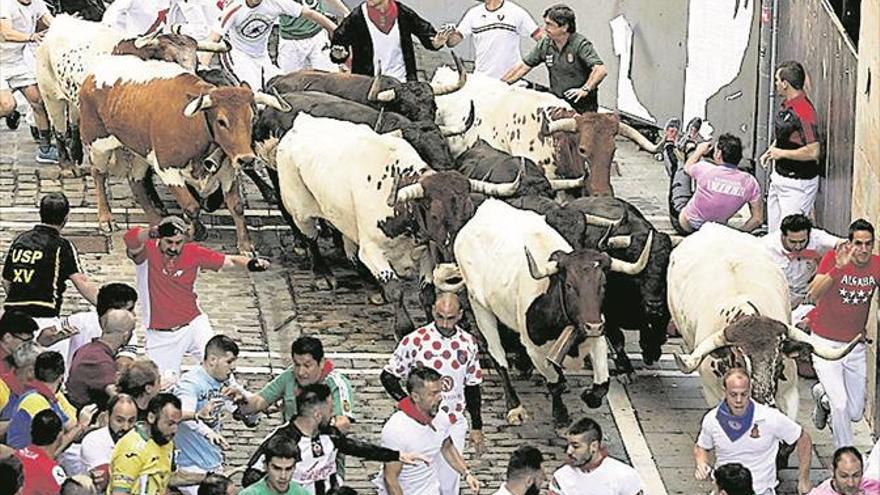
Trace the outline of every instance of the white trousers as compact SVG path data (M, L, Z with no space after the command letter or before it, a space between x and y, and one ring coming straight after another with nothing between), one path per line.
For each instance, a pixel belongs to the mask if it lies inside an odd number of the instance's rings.
M851 422L862 419L865 404L866 384L866 347L864 343L858 343L848 355L838 361L828 361L813 355L813 365L818 378L824 389L830 405L830 411L832 434L835 448L854 445L854 438ZM813 334L812 338L814 343L836 348L843 347L846 343L826 339Z
M338 66L331 62L329 54L330 41L326 30L321 30L310 38L297 40L279 39L278 50L278 64L283 74L311 68L331 72L338 72Z
M203 360L205 345L214 335L211 324L206 314L202 313L186 325L174 331L158 331L151 329L146 330L145 348L147 356L156 363L163 377L179 377L183 354L191 354L199 363Z
M779 230L782 219L789 215L799 213L809 216L813 210L818 189L819 181L818 177L810 179L797 179L785 177L774 171L771 176L768 192L767 207L767 214L768 232L772 233Z
M268 52L261 57L254 57L234 48L227 53L221 56L221 65L226 69L233 73L240 81L245 82L255 91L263 89L264 85L273 77L281 73L279 68L272 63L269 57Z
M459 495L460 491L460 475L453 469L442 455L442 453L438 453L437 457L434 461L440 484L440 491L441 495ZM466 417L462 416L462 420L450 425L447 415L440 413L434 419L433 424L438 431L447 430L456 448L463 457L468 428L468 421Z

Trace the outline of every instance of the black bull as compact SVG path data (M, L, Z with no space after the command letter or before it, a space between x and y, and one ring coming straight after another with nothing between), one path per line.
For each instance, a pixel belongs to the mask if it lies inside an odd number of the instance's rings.
M670 317L667 301L666 277L672 246L669 236L656 230L638 209L624 200L610 197L586 197L577 199L562 207L545 197L533 196L522 196L507 201L515 207L532 210L545 216L548 224L556 230L575 248L592 248L606 251L615 258L629 261L637 259L643 248L649 232L655 232L647 265L642 272L635 276L612 272L608 273L603 310L606 334L615 353L615 363L619 372L630 373L634 370L625 352L622 328L639 329L644 364L649 365L657 361L662 353L661 348L667 337L666 330ZM620 221L611 227L589 224L584 214ZM628 246L607 242L609 234L615 236L632 236ZM516 359L519 369L528 369L528 360Z
M294 121L301 111L316 117L330 118L368 125L379 133L383 133L400 130L403 138L412 145L422 159L434 170L448 170L454 168L454 161L444 135L464 132L473 121L473 115L458 129L439 128L433 121L413 121L403 115L390 111L381 111L369 106L333 95L314 91L286 91L282 96L294 109L288 113L269 108L265 109L255 121L253 135L254 143L261 143L273 137L281 138L292 126Z

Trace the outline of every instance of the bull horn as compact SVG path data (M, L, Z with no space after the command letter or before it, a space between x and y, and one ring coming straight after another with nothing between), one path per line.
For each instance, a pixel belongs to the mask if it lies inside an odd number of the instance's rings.
M416 182L416 183L406 186L399 190L395 196L395 203L398 203L424 198L424 187L420 183Z
M441 134L445 137L451 137L464 134L466 132L472 127L475 119L475 106L472 99L471 101L469 113L467 118L463 125L459 128L451 126L439 126Z
M397 193L399 186L400 180L400 176L396 172L393 176L392 184L389 195L386 201L386 203L388 206L393 208L395 206L397 198Z
M133 43L136 49L140 49L144 48L148 46L155 46L159 44L158 38L159 32L155 30L153 33L143 36L136 38Z
M282 112L290 112L293 108L278 92L274 87L271 90L272 94L268 94L260 91L254 92L254 97L255 103L264 105L275 109Z
M198 40L197 51L209 52L214 53L225 53L231 51L231 45L227 40L223 39L219 42L214 42L205 40L199 41Z
M660 150L661 145L663 141L662 140L656 144L652 142L634 128L623 122L619 122L618 133L634 142L642 149L651 153L655 153Z
M670 240L673 247L677 247L685 238L685 237L677 235L669 235Z
M555 191L571 189L576 189L582 187L585 181L585 176L575 179L548 179L552 190Z
M445 292L459 292L465 285L460 269L455 263L443 263L437 265L433 271L433 281L438 290Z
M539 268L536 263L527 246L524 248L530 274L536 281L553 275L558 272L558 263L555 261L547 261L543 268Z
M576 119L572 117L568 117L556 120L552 120L546 107L543 112L543 116L541 121L540 134L542 136L548 136L556 132L564 131L565 132L577 132L577 123Z
M622 235L618 236L612 236L607 239L606 244L607 247L613 249L625 249L630 247L632 239L632 235Z
M453 61L459 74L459 78L455 83L447 84L442 84L431 82L430 85L435 96L440 96L452 93L462 88L466 84L467 76L463 63L456 53L452 52Z
M381 126L384 120L384 118L385 110L384 105L380 110L373 128L373 130L379 134Z
M389 102L396 99L396 92L394 89L382 90L380 92L382 71L381 66L381 60L377 64L377 72L369 89L367 96L367 101L374 102Z
M860 334L855 337L845 346L837 348L824 345L818 345L813 343L807 333L792 325L787 325L788 331L788 336L791 340L808 344L811 346L812 353L825 360L834 361L841 359L851 352L856 345L864 340L864 336Z
M644 247L637 261L634 263L624 261L611 257L611 271L632 275L637 275L644 269L647 264L650 254L653 238L653 231L650 231Z
M193 100L184 108L183 113L186 117L191 117L195 116L198 112L203 111L211 107L212 105L211 97L207 94L203 94Z
M699 343L695 349L689 354L683 354L675 353L674 356L676 363L682 372L688 374L696 370L705 358L712 352L722 347L729 345L723 329L716 332L706 339Z
M522 171L520 171L512 182L499 184L476 179L468 179L472 190L470 191L496 197L508 197L516 194L520 186L522 175Z
M612 220L608 218L590 214L584 214L587 225L590 225L602 227L615 227L619 225L622 221L623 217L616 220Z
M381 134L384 136L388 136L398 138L403 138L403 133L402 129L398 128Z

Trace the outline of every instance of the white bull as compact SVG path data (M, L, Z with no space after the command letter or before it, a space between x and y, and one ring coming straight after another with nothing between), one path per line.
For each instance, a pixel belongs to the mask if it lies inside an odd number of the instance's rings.
M602 304L607 270L635 274L645 267L651 247L651 234L637 262L628 263L591 249L574 249L537 213L517 209L501 201L489 199L480 206L471 220L460 231L453 246L461 277L465 283L475 319L501 375L507 398L508 422L519 425L527 416L507 375L508 364L499 334L498 322L515 331L536 368L546 380L552 396L554 424L561 427L567 425L569 418L562 396L563 381L560 372L547 361L556 339L569 327L575 327L587 336L579 345L577 360L567 353L566 368L582 367L587 355L593 364L593 386L580 395L589 407L599 407L609 387L608 348L603 332ZM445 266L439 267L436 279L453 278L446 273L455 269Z
M398 276L408 275L418 263L424 288L429 287L431 292L433 261L420 239L427 239L437 251L451 251L451 243L474 209L470 196L471 191L494 195L514 194L519 183L495 184L468 179L456 172L435 172L427 166L408 142L393 133L379 135L368 126L327 118L316 118L302 111L278 145L276 158L281 199L297 227L308 238L315 274L332 280L317 250L317 219L325 219L342 233L349 258L358 258L381 284L386 299L395 305L395 330L400 336L413 329L413 324L403 305L403 290ZM398 189L398 183L413 183Z
M812 352L826 359L839 359L851 350L858 340L839 350L811 345L807 334L791 325L788 286L782 272L772 261L758 238L718 224L707 224L694 234L686 238L673 250L668 271L668 301L672 318L681 333L686 348L691 354L675 356L681 370L688 373L699 368L705 399L713 407L724 397L720 376L731 366L745 366L752 378L752 396L759 402L769 405L779 404L780 410L793 419L797 417L798 399L796 366L793 357Z

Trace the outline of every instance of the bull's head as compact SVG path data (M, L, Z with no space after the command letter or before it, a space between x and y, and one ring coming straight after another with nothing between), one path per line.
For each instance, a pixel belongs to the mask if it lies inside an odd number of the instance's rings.
M251 168L255 165L256 156L252 148L252 125L255 103L263 104L285 112L291 108L285 101L276 95L269 95L261 92L253 93L246 84L235 87L215 87L193 99L184 109L184 115L193 119L202 114L206 120L212 140L219 145L235 167Z
M530 275L537 280L550 277L551 290L555 287L561 291L561 315L565 320L564 324L576 325L589 336L599 336L604 328L604 319L602 315L602 308L606 279L606 271L636 274L643 270L648 260L653 235L649 235L648 240L638 260L633 263L619 260L599 251L587 248L577 249L570 253L559 251L554 252L547 261L539 265L526 247L525 249Z
M434 122L436 119L437 107L434 97L451 93L463 87L466 81L466 74L463 64L459 58L453 52L453 58L459 73L459 80L453 84L446 85L415 81L400 83L390 78L381 76L381 63L377 68L377 74L374 78L367 95L367 100L373 102L381 102L387 104L387 108L403 115L415 121L429 121Z
M778 382L784 367L784 358L803 356L814 354L825 360L837 360L843 358L864 338L860 335L853 339L848 345L838 348L813 344L808 334L799 329L764 316L748 315L740 318L733 323L709 336L698 344L691 354L676 354L675 359L682 372L689 373L697 369L708 355L723 356L732 353L736 356L740 356L742 363L747 369L751 378L753 399L763 404L774 405ZM718 375L723 374L723 370L718 370Z
M579 175L585 171L590 177L585 189L586 195L603 196L613 195L610 179L611 164L616 150L615 139L619 125L619 115L594 113L577 114L572 111L564 112L556 111L553 116L545 115L542 121L541 136L552 136L556 139L557 157L557 168L564 173L572 175Z
M397 177L388 200L389 207L409 202L413 203L411 210L417 225L417 234L427 239L436 252L436 263L453 261L452 247L457 233L474 214L475 206L470 193L475 192L498 197L505 197L515 194L520 182L519 176L512 183L498 184L467 178L454 170L424 174L416 183L398 189Z

